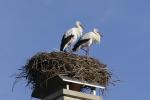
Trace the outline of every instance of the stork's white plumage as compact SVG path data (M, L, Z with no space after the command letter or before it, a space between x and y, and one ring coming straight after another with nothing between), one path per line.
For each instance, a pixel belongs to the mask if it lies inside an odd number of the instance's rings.
M79 51L77 50L82 49L85 51L86 51L86 55L89 54L89 48L92 44L96 43L100 43L102 35L101 34L98 30L99 29L94 28L93 32L89 32L84 34L78 41L74 46L72 50L75 51ZM87 50L86 50L85 50L82 48L87 48Z
M81 23L79 22L81 21L76 21L76 26L68 30L63 36L62 41L61 39L60 51L64 51L67 47L68 48L71 50L71 45L73 45L82 34L84 28L83 27Z

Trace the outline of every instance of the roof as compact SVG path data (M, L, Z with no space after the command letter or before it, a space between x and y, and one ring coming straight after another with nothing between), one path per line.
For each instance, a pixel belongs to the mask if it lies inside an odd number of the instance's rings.
M91 87L103 89L105 89L105 87L103 86L98 85L98 83L92 83L94 84L90 83L86 82L87 81L83 81L72 79L68 78L70 77L59 76L62 80L69 83L73 83L77 84L84 85Z

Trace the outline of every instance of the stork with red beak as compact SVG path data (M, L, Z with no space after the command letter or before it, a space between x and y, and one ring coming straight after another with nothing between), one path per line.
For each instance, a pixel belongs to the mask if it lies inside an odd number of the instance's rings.
M92 32L85 33L78 41L74 46L72 50L74 52L79 50L80 49L84 50L86 53L86 55L89 55L89 49L91 45L96 43L100 43L102 35L98 30L99 29L94 28ZM84 49L85 48L87 49Z
M82 35L82 31L83 33L84 27L82 25L80 21L76 21L76 26L70 29L64 34L62 38L60 47L60 51L66 51L66 49L69 49L71 53L72 49L71 51L71 47Z

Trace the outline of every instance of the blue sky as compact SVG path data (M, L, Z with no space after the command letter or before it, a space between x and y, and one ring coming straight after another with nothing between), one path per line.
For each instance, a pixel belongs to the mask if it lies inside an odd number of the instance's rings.
M29 100L30 98L31 91L29 88L25 88L23 81L17 84L13 93L11 90L14 81L14 77L9 77L18 70L17 69L24 65L29 57L41 51L45 51L49 52L53 50L59 48L60 40L63 34L66 30L74 25L76 20L80 20L86 28L85 32L91 31L95 27L100 29L104 36L100 45L96 45L92 46L91 50L90 55L99 59L104 63L106 63L113 72L115 78L118 78L122 81L115 86L109 87L107 94L104 98L104 100L150 100L150 85L149 87L150 81L149 74L150 66L150 38L150 12L149 14L150 5L149 7L150 1L148 0L0 0L0 55L0 100Z

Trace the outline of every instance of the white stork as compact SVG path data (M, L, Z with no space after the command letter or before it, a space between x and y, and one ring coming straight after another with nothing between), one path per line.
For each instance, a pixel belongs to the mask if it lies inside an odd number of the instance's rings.
M84 50L86 53L86 55L89 55L89 48L92 44L96 43L100 43L102 35L98 30L99 29L94 28L93 31L94 32L89 32L84 34L78 41L74 46L72 50L73 51L75 52L76 51L80 49ZM82 48L87 48L87 50L86 50Z
M61 39L60 51L65 51L66 48L69 48L71 52L71 45L72 45L76 42L79 37L81 37L82 33L84 28L80 22L81 21L76 21L76 26L68 30L63 36L62 41Z

